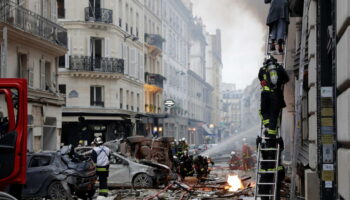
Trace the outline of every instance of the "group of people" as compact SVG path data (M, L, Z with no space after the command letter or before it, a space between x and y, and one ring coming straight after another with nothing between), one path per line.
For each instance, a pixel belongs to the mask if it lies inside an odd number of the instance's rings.
M180 175L182 179L189 176L195 176L200 180L204 177L208 176L210 172L209 164L214 165L214 163L209 157L198 155L196 156L190 155L189 156L187 151L183 151L185 152L179 157L175 157L174 161L174 165L176 172Z
M276 59L272 56L271 56L265 60L262 67L260 68L258 76L262 88L261 95L260 115L264 129L263 132L264 140L260 137L257 138L257 144L265 151L261 151L261 156L260 160L270 160L267 162L261 162L259 170L262 172L258 181L261 183L272 183L276 182L276 186L264 184L258 186L259 194L273 194L276 189L276 199L279 199L281 183L285 176L285 169L281 162L281 154L284 149L284 145L283 140L278 133L279 123L281 118L282 110L286 105L283 94L283 86L289 81L289 77L286 71L282 65L278 63ZM283 51L286 35L289 14L288 11L288 0L265 0L265 3L271 3L267 24L270 29L270 51L276 50L276 45L278 45L278 50L281 54ZM266 200L271 199L268 197L262 197L261 200ZM279 148L279 151L273 150ZM277 181L276 178L275 174L277 174ZM277 160L278 166L276 163Z
M243 142L241 154L234 151L231 152L231 157L229 161L229 166L230 170L241 170L248 171L254 168L255 162L255 161L252 150L249 145L244 141L246 140L244 137Z
M174 169L181 177L183 179L186 177L191 176L195 176L199 179L200 179L209 175L210 171L209 164L214 165L214 163L209 157L200 155L194 156L193 155L189 155L188 150L188 145L185 139L186 138L184 138L179 141L180 142L174 143L172 150L174 157L173 156Z

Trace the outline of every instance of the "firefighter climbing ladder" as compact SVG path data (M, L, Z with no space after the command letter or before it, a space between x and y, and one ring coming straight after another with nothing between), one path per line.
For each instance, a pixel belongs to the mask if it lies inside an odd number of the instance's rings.
M262 142L259 142L258 147L257 164L256 179L255 196L255 200L262 198L272 200L277 200L277 195L279 187L278 186L278 172L280 164L280 156L281 148L280 143L276 142L276 146L272 148L268 147L262 147ZM270 43L269 34L267 34L266 43L266 48L265 53L266 57L274 56L279 64L285 67L286 61L287 45L284 46L284 49L282 53L275 53L269 51L270 47ZM268 152L273 155L271 159L263 159L261 155ZM263 125L261 125L261 129L259 137L263 140L268 140L269 138L263 136ZM270 163L270 165L275 167L268 169L262 169L262 165L267 164L265 163ZM280 129L280 127L282 116L280 112L280 117L278 131ZM265 187L268 191L263 193L260 190ZM277 134L277 139L281 137L280 130ZM286 45L287 43L287 36L284 41ZM269 181L265 180L269 178ZM262 178L264 176L267 178Z

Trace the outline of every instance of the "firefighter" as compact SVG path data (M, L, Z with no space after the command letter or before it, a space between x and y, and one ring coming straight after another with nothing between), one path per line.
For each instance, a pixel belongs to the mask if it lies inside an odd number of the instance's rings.
M283 95L282 86L289 81L288 75L284 68L279 64L275 58L271 57L265 61L263 67L260 68L258 76L262 87L261 98L261 106L260 115L262 119L263 125L268 129L264 132L267 137L275 138L277 134L277 128L278 120L281 110L286 106Z
M237 156L236 152L232 151L231 154L231 158L229 164L230 169L233 170L238 170L241 164L240 162L240 158Z
M193 161L195 172L196 170L197 178L200 179L204 176L205 176L205 163L204 158L200 155L198 156L196 156Z
M92 159L96 165L96 173L99 178L99 195L107 197L108 195L108 188L107 181L109 174L110 154L110 149L107 147L103 145L103 141L100 137L96 137L93 143L97 146L93 148L92 155Z
M243 170L247 171L250 170L251 166L251 159L252 151L246 142L246 138L243 138L243 142L244 144L242 146L242 158Z
M180 157L180 161L179 170L181 178L183 179L187 176L190 176L194 174L193 167L193 162L188 155L187 151L184 151L182 156Z

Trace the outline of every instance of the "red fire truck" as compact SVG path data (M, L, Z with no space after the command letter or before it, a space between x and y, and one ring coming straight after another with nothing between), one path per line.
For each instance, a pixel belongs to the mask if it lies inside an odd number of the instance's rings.
M5 191L20 199L22 185L26 183L26 164L27 142L27 81L24 79L0 79L0 191ZM6 196L3 192L1 195Z

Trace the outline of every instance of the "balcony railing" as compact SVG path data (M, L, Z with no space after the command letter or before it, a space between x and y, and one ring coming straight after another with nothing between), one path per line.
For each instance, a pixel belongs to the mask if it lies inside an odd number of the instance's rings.
M113 11L109 9L100 8L86 7L85 10L85 21L104 22L102 23L112 24L113 22Z
M147 84L154 85L160 88L163 88L163 82L165 78L161 75L159 74L155 74L146 72L145 75L145 81Z
M61 46L67 47L67 30L55 23L27 9L12 2L5 2L0 4L0 21L8 24L14 27L31 34Z
M111 58L103 58L105 57L99 58L94 58L90 56L70 56L70 68L71 70L82 71L88 71L105 72L120 73L124 74L124 61L123 59Z
M160 35L156 34L151 34L145 33L145 42L149 45L157 47L158 49L162 50L162 45L164 41L164 40Z

